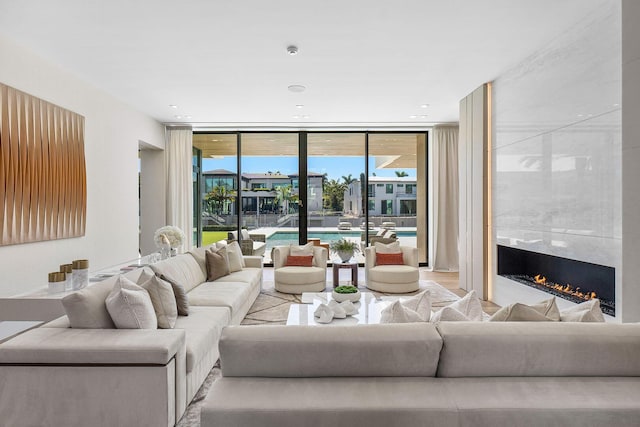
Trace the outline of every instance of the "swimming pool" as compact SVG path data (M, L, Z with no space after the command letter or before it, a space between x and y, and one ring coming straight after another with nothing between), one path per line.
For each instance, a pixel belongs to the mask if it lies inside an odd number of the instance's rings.
M361 231L348 231L314 231L308 232L308 238L320 238L322 242L329 243L344 238L359 240L361 236ZM298 243L299 235L297 231L277 231L266 239L267 247L267 251L276 246L289 245ZM416 232L414 231L396 231L397 237L416 237Z

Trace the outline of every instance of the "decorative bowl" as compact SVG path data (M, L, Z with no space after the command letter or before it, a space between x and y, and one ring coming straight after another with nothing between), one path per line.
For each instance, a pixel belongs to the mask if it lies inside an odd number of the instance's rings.
M354 293L339 293L335 291L332 291L332 299L339 303L344 301L349 300L352 302L356 302L360 300L361 294L362 293L358 290Z

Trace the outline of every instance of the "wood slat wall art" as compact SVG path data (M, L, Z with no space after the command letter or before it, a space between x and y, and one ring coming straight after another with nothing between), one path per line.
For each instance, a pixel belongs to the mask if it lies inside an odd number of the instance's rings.
M86 170L84 154L84 117L8 86L0 83L0 246L83 236L85 232L86 218Z

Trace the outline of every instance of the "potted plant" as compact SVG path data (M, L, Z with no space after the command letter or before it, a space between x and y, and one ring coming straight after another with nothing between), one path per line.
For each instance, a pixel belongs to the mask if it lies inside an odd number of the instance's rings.
M330 250L338 255L342 262L346 262L350 260L353 256L355 252L359 252L360 250L358 243L342 238L336 241L332 241L330 244Z
M354 302L359 301L361 294L358 289L354 286L349 285L347 286L339 286L334 289L332 293L332 297L335 301L340 302L347 300Z

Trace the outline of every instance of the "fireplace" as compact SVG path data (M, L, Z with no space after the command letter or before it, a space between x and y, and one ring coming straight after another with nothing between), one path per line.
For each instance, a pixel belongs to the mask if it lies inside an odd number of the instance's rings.
M539 290L576 303L580 303L593 298L599 298L602 312L615 317L615 268L601 265L504 246L497 245L497 271L498 275Z

